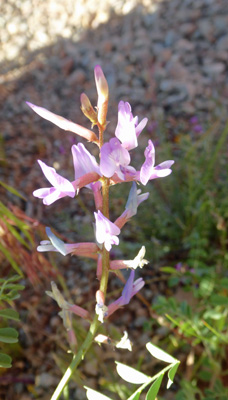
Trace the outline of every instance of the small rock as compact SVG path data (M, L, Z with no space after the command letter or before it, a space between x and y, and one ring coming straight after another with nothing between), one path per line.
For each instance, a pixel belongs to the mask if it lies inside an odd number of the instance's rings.
M211 64L203 66L203 71L208 75L213 78L214 77L216 77L221 74L225 71L225 66L222 62L218 62L218 63Z

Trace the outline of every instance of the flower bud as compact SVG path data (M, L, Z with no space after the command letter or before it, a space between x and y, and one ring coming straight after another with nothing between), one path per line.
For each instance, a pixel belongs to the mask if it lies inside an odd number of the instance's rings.
M88 97L85 93L82 93L80 97L81 103L81 109L84 114L92 123L92 125L96 125L97 123L97 114L93 107L92 106Z
M101 126L105 127L106 123L106 118L108 107L109 90L107 81L101 68L98 64L94 70L95 79L98 96L97 108L98 110L98 121Z

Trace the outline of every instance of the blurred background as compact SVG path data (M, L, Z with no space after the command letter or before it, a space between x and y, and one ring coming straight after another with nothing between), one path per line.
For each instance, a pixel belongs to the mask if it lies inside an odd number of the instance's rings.
M72 301L93 311L93 299L98 283L94 280L95 266L91 261L57 255L42 256L35 251L39 241L45 238L45 226L51 226L63 240L75 242L93 240L92 228L94 203L91 194L84 189L75 201L66 198L47 207L31 195L34 189L47 186L36 160L41 159L68 179L73 179L73 166L69 154L72 144L82 141L72 133L63 131L34 114L26 105L26 100L89 128L90 124L80 111L80 93L85 92L95 107L97 99L93 74L94 65L100 64L109 83L110 97L106 140L113 136L117 120L117 107L120 100L128 101L132 107L133 114L150 119L140 138L140 147L134 151L133 164L138 168L144 160L143 152L150 138L156 146L156 164L170 158L175 160L172 176L151 182L145 190L150 192L148 203L143 203L137 215L122 231L120 247L113 247L113 258L133 258L144 243L150 265L140 272L147 284L142 292L143 299L135 299L104 328L105 332L117 337L127 328L130 338L135 343L134 355L95 347L70 387L70 399L85 399L84 389L80 387L86 376L88 385L114 398L124 400L132 390L119 384L118 378L105 368L100 367L104 361L118 359L151 374L160 367L145 352L145 343L150 340L182 361L174 386L167 392L163 387L159 399L227 399L227 364L228 346L227 317L228 263L227 240L228 199L227 193L228 29L228 4L226 0L128 0L124 1L100 0L6 0L1 4L0 23L0 101L1 105L0 134L0 255L2 283L17 274L17 288L12 289L9 282L7 291L2 290L2 309L7 303L20 313L20 322L1 320L2 327L13 326L19 331L19 342L15 344L0 343L2 350L13 358L13 368L0 370L0 397L7 400L48 399L69 359L66 354L67 344L57 306L44 293L50 289L50 280L56 280ZM111 188L111 220L117 218L124 209L130 185ZM110 292L121 289L120 281L114 276L110 284ZM87 327L75 325L78 341L82 340ZM82 140L90 151L97 156L95 147Z

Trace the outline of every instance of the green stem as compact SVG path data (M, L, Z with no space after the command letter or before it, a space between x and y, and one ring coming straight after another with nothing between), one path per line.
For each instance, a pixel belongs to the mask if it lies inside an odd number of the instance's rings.
M94 337L97 330L100 325L97 315L95 315L93 322L92 322L88 333L83 343L78 352L73 358L71 363L65 372L50 400L58 400L60 397L62 393L64 388L73 374L75 370L82 360L83 360L85 355L89 349L92 343Z
M103 245L102 254L102 275L100 283L100 289L104 294L104 298L106 295L107 288L110 263L110 255L108 251L106 250L104 246ZM103 207L102 212L103 210L103 215L107 218L109 218L109 179L103 177L102 182L102 187L103 203Z

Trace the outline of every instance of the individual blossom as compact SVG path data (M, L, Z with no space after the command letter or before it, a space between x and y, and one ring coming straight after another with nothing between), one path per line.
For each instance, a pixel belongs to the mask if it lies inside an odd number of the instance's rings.
M145 185L149 182L147 181L157 178L168 176L173 171L169 168L173 165L174 161L172 160L168 160L159 164L160 165L154 166L155 162L155 149L153 144L151 140L148 140L148 145L145 150L144 154L146 159L141 168L137 176L142 184Z
M75 123L49 111L42 107L37 106L29 102L25 102L32 110L43 118L51 122L62 129L68 131L73 132L86 139L89 141L93 142L98 143L98 139L95 133L86 128L83 127Z
M45 176L52 186L51 188L42 188L34 191L33 194L36 197L43 199L43 203L46 205L49 205L53 203L57 200L64 197L68 196L74 198L76 190L75 189L71 182L66 179L58 174L54 168L47 166L43 161L37 160Z
M82 176L90 173L94 173L98 175L97 178L102 175L101 174L100 169L98 164L94 156L90 154L90 153L81 142L77 145L73 145L71 149L72 151L73 160L75 176L75 180L77 180L82 177ZM89 183L91 184L85 185L88 188L93 189L93 183Z
M122 180L125 180L125 175L126 171L131 171L132 169L135 173L135 169L131 167L128 167L130 163L130 155L128 151L121 145L120 141L116 138L112 138L109 142L105 143L101 148L100 157L100 168L101 172L105 177L110 178L115 174Z
M115 222L116 225L121 229L129 219L133 216L137 214L137 209L139 205L149 197L149 192L141 194L141 190L139 188L137 191L137 184L133 181L132 185L125 208L125 210L122 214Z
M122 292L122 295L115 301L108 306L108 308L107 317L108 317L112 314L118 309L123 306L129 304L131 298L140 290L141 290L145 283L143 279L139 278L135 281L134 282L135 275L135 271L131 270L129 277Z
M96 233L96 239L99 244L103 244L104 242L104 245L107 251L110 251L113 244L118 246L119 242L119 238L116 236L120 234L120 229L113 223L107 218L104 216L100 210L97 210L99 211L94 213L95 217L96 225L95 223Z
M68 254L72 254L80 256L88 257L90 258L97 259L98 246L95 243L91 242L79 243L69 244L65 243L54 234L49 227L46 227L46 233L49 239L50 240L45 240L41 242L37 249L40 252L52 251L61 253L64 257Z
M138 145L138 141L137 139L141 132L147 124L148 119L144 118L139 124L138 121L138 117L133 117L130 104L127 102L120 101L118 107L118 121L115 132L115 136L120 140L124 148L128 150L135 149Z

